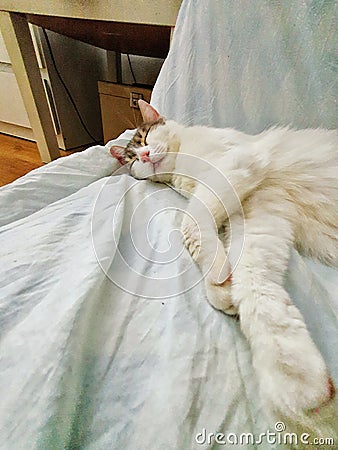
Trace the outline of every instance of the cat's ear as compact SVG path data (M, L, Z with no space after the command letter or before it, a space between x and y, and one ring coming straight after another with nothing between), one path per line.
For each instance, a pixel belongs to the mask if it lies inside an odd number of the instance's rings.
M155 108L154 108L144 100L140 99L139 101L138 99L138 103L144 122L155 122L161 119L161 115L157 112Z
M110 152L113 157L119 161L121 165L122 165L126 164L126 160L125 158L126 154L126 150L125 147L119 146L114 146L110 147Z

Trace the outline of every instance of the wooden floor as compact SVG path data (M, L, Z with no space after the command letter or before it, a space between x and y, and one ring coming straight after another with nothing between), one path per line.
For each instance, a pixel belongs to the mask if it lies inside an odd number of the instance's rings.
M36 143L6 135L4 134L0 134L0 186L7 184L24 175L34 169L43 165L40 158Z
M28 173L30 171L43 165L36 143L26 140L6 135L0 133L0 186L5 185ZM74 152L68 152L60 151L61 156L66 156Z

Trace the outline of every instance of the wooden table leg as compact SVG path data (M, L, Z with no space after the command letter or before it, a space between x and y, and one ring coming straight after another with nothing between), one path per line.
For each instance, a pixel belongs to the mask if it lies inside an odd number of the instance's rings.
M1 30L4 40L20 90L40 153L42 161L48 162L59 157L59 150L54 128L49 108L40 73L36 56L28 24L25 15L0 11L0 24Z
M172 26L170 30L170 48L171 46L173 37L174 29L175 31L175 26Z

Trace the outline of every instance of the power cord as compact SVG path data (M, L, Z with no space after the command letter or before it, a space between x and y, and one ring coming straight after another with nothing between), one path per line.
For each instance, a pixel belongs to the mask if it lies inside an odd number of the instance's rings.
M137 84L136 78L133 70L130 58L130 56L131 55L127 54L127 57L131 73L133 78L134 84Z
M96 139L91 133L86 125L76 104L73 98L71 93L61 75L58 69L52 49L50 41L45 29L43 27L42 29L47 46L49 51L53 66L57 75L67 94L82 125L84 129L88 135L93 141L96 145L101 143L101 141Z

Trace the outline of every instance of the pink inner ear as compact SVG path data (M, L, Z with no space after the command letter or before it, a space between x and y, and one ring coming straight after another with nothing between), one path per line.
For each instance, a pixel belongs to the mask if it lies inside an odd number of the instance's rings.
M155 108L154 108L144 100L140 99L138 102L140 109L144 122L154 122L160 119L161 115L157 112Z
M119 161L121 165L125 165L126 164L125 157L125 148L120 146L113 146L110 148L110 152L113 157Z

